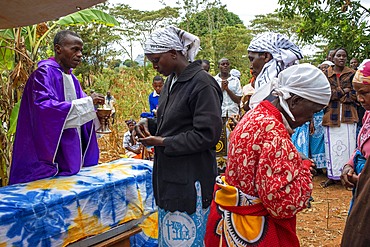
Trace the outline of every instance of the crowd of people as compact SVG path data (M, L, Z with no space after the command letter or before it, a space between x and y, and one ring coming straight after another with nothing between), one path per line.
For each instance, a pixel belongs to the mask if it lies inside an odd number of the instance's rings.
M159 246L300 246L296 231L296 214L308 206L313 188L312 177L318 170L325 170L328 178L321 186L326 187L339 181L354 191L350 211L342 240L342 246L367 246L370 242L367 232L367 210L362 207L367 201L370 187L367 179L369 171L367 159L370 153L370 121L368 111L370 107L370 60L365 60L361 65L355 57L350 60L350 67L346 66L348 55L344 47L330 50L326 59L318 66L298 62L304 57L298 46L281 33L266 32L256 36L247 48L252 78L249 85L242 87L240 82L241 72L231 66L229 59L221 58L218 62L218 72L214 77L210 73L210 62L206 60L194 60L201 46L197 36L173 26L153 31L143 46L145 55L158 73L166 77L156 76L152 80L153 91L148 97L150 112L142 113L138 122L132 119L126 121L128 131L124 134L123 145L129 157L143 158L142 152L147 146L154 147L153 170L153 189L158 209ZM83 42L75 32L61 31L56 34L54 41L54 57L40 62L37 70L32 73L26 85L21 103L10 171L9 184L22 183L58 175L65 176L74 175L84 166L97 165L99 152L95 130L97 105L107 104L112 110L111 116L114 124L114 98L108 91L106 96L93 92L87 97L71 70L81 62ZM180 225L183 232L177 235L176 224Z

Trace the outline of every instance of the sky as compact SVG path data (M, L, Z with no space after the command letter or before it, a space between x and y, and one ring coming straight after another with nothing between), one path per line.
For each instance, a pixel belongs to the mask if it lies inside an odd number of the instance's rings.
M231 12L239 16L239 17L243 22L245 26L249 25L249 22L254 19L255 15L272 13L276 9L279 7L278 0L258 0L254 1L238 0L221 0L222 4L226 5L226 8ZM159 0L108 0L109 3L116 4L120 3L130 5L133 9L144 10L146 11L151 10L157 10L163 8L163 6ZM134 54L134 58L139 54L144 53L139 43L135 43L133 47ZM166 4L172 7L176 6L175 4L176 0L163 0Z
M278 0L258 0L254 1L238 0L221 0L222 4L226 5L228 11L232 12L240 17L240 18L244 23L244 25L248 25L250 20L254 19L254 15L271 13L279 7ZM130 6L134 9L145 10L156 10L164 7L158 0L109 0L107 1L114 4L121 3L126 4ZM177 0L164 0L165 3L170 6L177 6L174 4ZM366 1L370 1L370 0L366 0Z

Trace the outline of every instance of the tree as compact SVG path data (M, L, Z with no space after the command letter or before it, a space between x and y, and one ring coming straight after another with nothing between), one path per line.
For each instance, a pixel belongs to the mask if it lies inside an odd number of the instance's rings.
M201 1L187 0L183 0L182 8L185 13L179 25L179 27L200 37L202 50L198 54L197 58L210 60L211 64L211 72L215 74L218 70L217 61L223 57L227 57L233 66L243 71L249 71L249 65L246 61L246 55L247 47L252 37L237 14L227 11L225 4L223 6L219 0L211 1L205 0ZM178 2L179 6L182 3Z
M289 39L296 38L298 29L302 21L301 17L294 16L290 19L283 17L275 12L276 13L271 13L264 15L256 15L255 18L251 22L250 26L248 27L254 35L264 32L278 32L286 35Z
M129 44L128 48L122 43L120 44L125 54L129 56L132 61L131 65L135 65L134 61L132 48L133 46L133 42L139 42L143 46L147 36L152 33L155 29L163 27L174 23L176 19L179 15L177 8L165 7L161 9L152 11L142 11L133 9L129 6L124 4L120 4L114 8L114 15L120 20L121 24L119 29L117 29L121 34L121 35L125 36ZM147 81L148 72L145 66L144 67L143 81ZM146 64L146 57L144 57L144 64Z
M344 47L346 48L350 56L354 56L363 59L367 57L370 51L370 38L369 34L370 28L367 24L367 19L370 15L369 10L362 6L360 1L344 0L279 0L281 15L292 18L296 15L302 17L302 22L298 30L298 34L300 39L307 42L322 44L323 42L327 44L321 55L321 60L325 57L329 49Z
M94 81L92 80L92 76L102 72L103 68L108 66L111 60L115 59L120 55L120 51L119 51L114 48L114 44L119 42L122 38L118 35L115 35L113 29L104 25L91 23L87 25L74 27L73 26L72 30L76 31L81 37L84 43L83 52L83 59L80 65L76 68L74 73L77 75L81 75L81 83L83 88L90 87L94 87Z
M142 46L146 39L146 37L156 29L172 24L174 24L179 15L177 8L165 7L161 9L152 11L144 11L133 9L129 6L125 4L120 4L115 6L112 13L120 21L120 27L116 29L121 35L125 37L128 42L128 47L126 43L121 43L120 45L124 52L132 61L134 60L133 55L132 46L133 48L133 42L139 41Z
M223 27L228 26L235 26L237 25L244 26L239 16L233 13L228 11L224 5L220 5L215 7L213 6L217 3L211 3L210 5L205 7L205 9L199 12L196 12L192 15L187 14L183 20L179 23L179 27L189 32L201 37L210 34L216 33L222 30Z
M224 57L228 58L231 64L231 67L240 70L246 82L249 77L249 61L247 57L248 52L247 51L248 46L252 38L252 36L249 31L242 25L238 25L234 26L227 26L223 28L213 36L208 35L203 38L204 41L202 46L203 48L199 53L198 57L208 59L212 62L212 69L214 73L218 73L218 60ZM217 49L213 49L214 46Z

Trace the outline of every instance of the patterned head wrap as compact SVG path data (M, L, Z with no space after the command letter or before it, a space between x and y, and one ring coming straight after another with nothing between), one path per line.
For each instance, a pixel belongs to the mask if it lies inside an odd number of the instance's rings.
M310 64L301 64L299 65L295 65L288 68L280 73L277 78L272 79L269 84L264 85L259 92L255 93L252 97L259 97L262 99L257 101L259 102L268 96L270 91L275 96L279 97L280 103L281 106L294 122L296 120L290 111L286 100L290 98L294 94L313 102L324 105L328 105L331 95L331 89L327 78L321 70Z
M265 32L255 37L251 42L248 48L248 51L253 52L267 52L271 54L273 58L269 62L265 64L262 70L256 79L255 88L257 91L259 87L270 82L270 80L278 76L279 73L286 68L296 63L298 60L304 58L299 48L284 35L277 33L269 32Z
M353 83L358 83L363 84L370 85L370 59L366 59L359 65L358 70L357 70L353 79Z
M144 45L144 54L151 54L164 53L170 51L170 50L181 51L184 56L190 61L194 61L194 59L200 48L200 41L198 37L192 34L178 28L174 26L168 26L168 27L154 31L149 37L146 41Z

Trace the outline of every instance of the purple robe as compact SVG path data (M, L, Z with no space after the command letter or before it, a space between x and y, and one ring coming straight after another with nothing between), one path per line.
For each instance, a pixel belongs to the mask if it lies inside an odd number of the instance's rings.
M21 102L13 150L12 163L10 169L9 184L23 183L53 176L60 175L66 176L75 174L79 172L82 166L92 166L98 164L99 154L99 150L93 122L92 120L81 126L81 142L76 128L63 129L68 115L73 103L65 101L62 69L56 61L52 58L39 62L37 70L32 73L27 82L24 91ZM77 99L86 97L76 77L72 74L74 85L76 91Z

